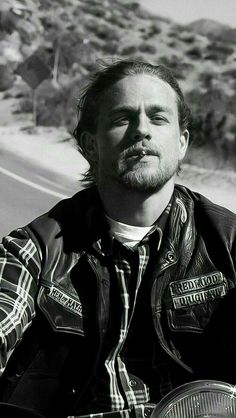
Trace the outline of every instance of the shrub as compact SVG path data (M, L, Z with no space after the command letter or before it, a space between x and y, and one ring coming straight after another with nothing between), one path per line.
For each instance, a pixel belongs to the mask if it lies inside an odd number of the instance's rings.
M135 45L130 45L123 47L120 52L120 55L134 55L137 51L137 46Z
M221 89L214 87L203 92L199 89L194 89L186 93L186 97L189 102L196 113L204 115L211 110L217 114L222 115L223 111L226 110L229 98L225 92Z
M168 42L168 46L172 48L175 48L177 44L176 41L172 40L173 41Z
M141 43L138 48L139 48L140 51L144 53L151 54L155 54L157 51L156 47L155 46L155 45L148 43Z
M206 51L213 52L219 54L219 56L227 56L231 55L234 51L234 47L230 46L225 43L218 42L214 42L206 46Z
M140 7L140 8L137 9L135 13L138 18L145 20L149 20L150 18L150 13L146 10Z
M102 49L105 54L109 54L113 55L117 54L118 48L118 44L119 46L118 42L114 41L113 41L106 43Z
M18 109L13 113L32 113L33 111L33 106L32 97L26 97L21 99L18 104Z
M184 79L193 68L193 65L185 62L179 59L177 56L173 55L174 56L163 56L158 59L158 63L163 63L161 64L165 65L171 69L176 78L180 79Z
M70 18L68 14L69 13L63 12L61 13L60 13L59 17L62 21L67 22L71 21L70 20Z
M92 59L89 61L85 61L83 64L85 68L86 68L89 73L94 72L96 69L97 71L97 66L95 61Z
M109 26L104 24L100 24L100 25L94 27L94 32L97 36L99 38L103 40L110 41L114 40L118 41L120 40L120 36L118 32L116 30Z
M157 35L161 33L161 29L157 23L152 23L150 27L149 32L150 36L152 36Z
M118 26L120 28L126 28L126 24L124 20L124 18L123 18L119 15L112 13L111 13L110 17L108 19L109 22L114 25Z
M60 55L59 60L59 70L67 72L69 67L70 69L74 62L81 61L82 57L86 54L90 52L91 46L87 44L84 44L84 38L79 34L75 32L69 32L62 35L57 42L59 46ZM57 46L55 45L55 51Z
M204 60L214 61L217 62L222 60L222 56L221 58L218 53L212 52L210 53L209 53L205 55L204 56Z
M128 3L128 1L125 5L125 8L129 10L136 11L139 9L140 9L140 4L137 2L132 2Z
M224 63L227 58L234 53L234 49L233 47L220 42L212 42L211 44L207 45L204 58L208 60L210 60L218 62L222 62Z
M210 146L214 146L218 141L223 139L226 133L227 119L227 115L223 114L219 117L218 113L211 109L205 114L193 113L191 125L190 130L192 139L197 147L206 144Z
M236 122L232 124L230 128L230 132L234 135L235 135L235 139L236 137Z
M236 78L236 68L232 68L230 69L229 69L223 72L222 75L228 77L229 77L235 80Z
M95 27L96 27L97 23L96 19L92 18L88 19L84 22L85 31L87 29L89 31L93 32Z
M161 29L160 29L159 25L155 24L157 23L152 23L148 29L147 27L147 30L143 37L143 39L147 40L148 39L152 37L161 33Z
M4 91L12 87L14 83L15 79L15 77L11 69L6 65L0 65L0 91Z
M45 126L64 126L68 128L74 126L74 121L76 117L75 104L75 96L79 90L79 86L78 82L74 82L67 85L56 90L52 83L47 81L43 83L38 90L37 95L37 124Z
M194 47L186 51L186 55L190 58L196 60L194 59L200 60L198 59L202 59L202 52L200 48L198 47Z
M172 38L178 38L179 36L179 34L177 30L172 29L168 34L169 37Z
M202 83L203 87L207 89L212 88L213 82L216 75L211 72L207 72L207 71L200 74L199 75L199 81Z
M90 6L88 10L87 8L88 13L100 18L103 17L104 17L104 8L101 6L91 6L91 8Z
M189 44L193 44L195 42L196 38L194 34L192 33L186 32L182 32L179 37L180 40L185 43Z

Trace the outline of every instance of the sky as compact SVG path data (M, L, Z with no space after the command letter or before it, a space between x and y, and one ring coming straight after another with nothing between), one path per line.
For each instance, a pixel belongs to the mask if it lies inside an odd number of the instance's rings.
M138 0L142 6L155 14L170 18L179 23L185 24L201 18L209 18L231 26L231 27L236 28L236 0Z

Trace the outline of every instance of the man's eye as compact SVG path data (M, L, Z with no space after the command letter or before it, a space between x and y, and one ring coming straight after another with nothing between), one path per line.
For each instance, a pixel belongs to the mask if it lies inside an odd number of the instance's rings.
M113 125L118 126L120 126L125 125L129 123L129 119L126 117L121 117L117 118L112 121Z
M153 123L160 124L168 122L166 121L168 120L164 117L159 115L154 115L150 117L150 119Z

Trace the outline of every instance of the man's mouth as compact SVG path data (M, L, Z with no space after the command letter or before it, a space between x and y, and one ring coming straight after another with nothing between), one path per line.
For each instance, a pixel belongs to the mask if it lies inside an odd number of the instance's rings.
M131 151L126 154L126 158L135 158L140 159L145 157L146 156L157 156L157 153L151 150L147 149L139 149Z
M157 153L149 149L144 148L140 148L140 149L131 150L130 152L127 152L126 157L129 158L133 157L140 158L144 157L148 155L155 156L157 156Z

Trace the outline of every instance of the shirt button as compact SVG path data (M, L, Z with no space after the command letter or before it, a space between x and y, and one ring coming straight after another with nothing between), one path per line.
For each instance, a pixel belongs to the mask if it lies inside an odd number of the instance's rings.
M152 412L153 412L153 408L149 408L145 407L144 414L144 416L148 418L148 416L149 418Z
M132 387L135 387L137 383L134 379L132 379L129 381L129 385Z

